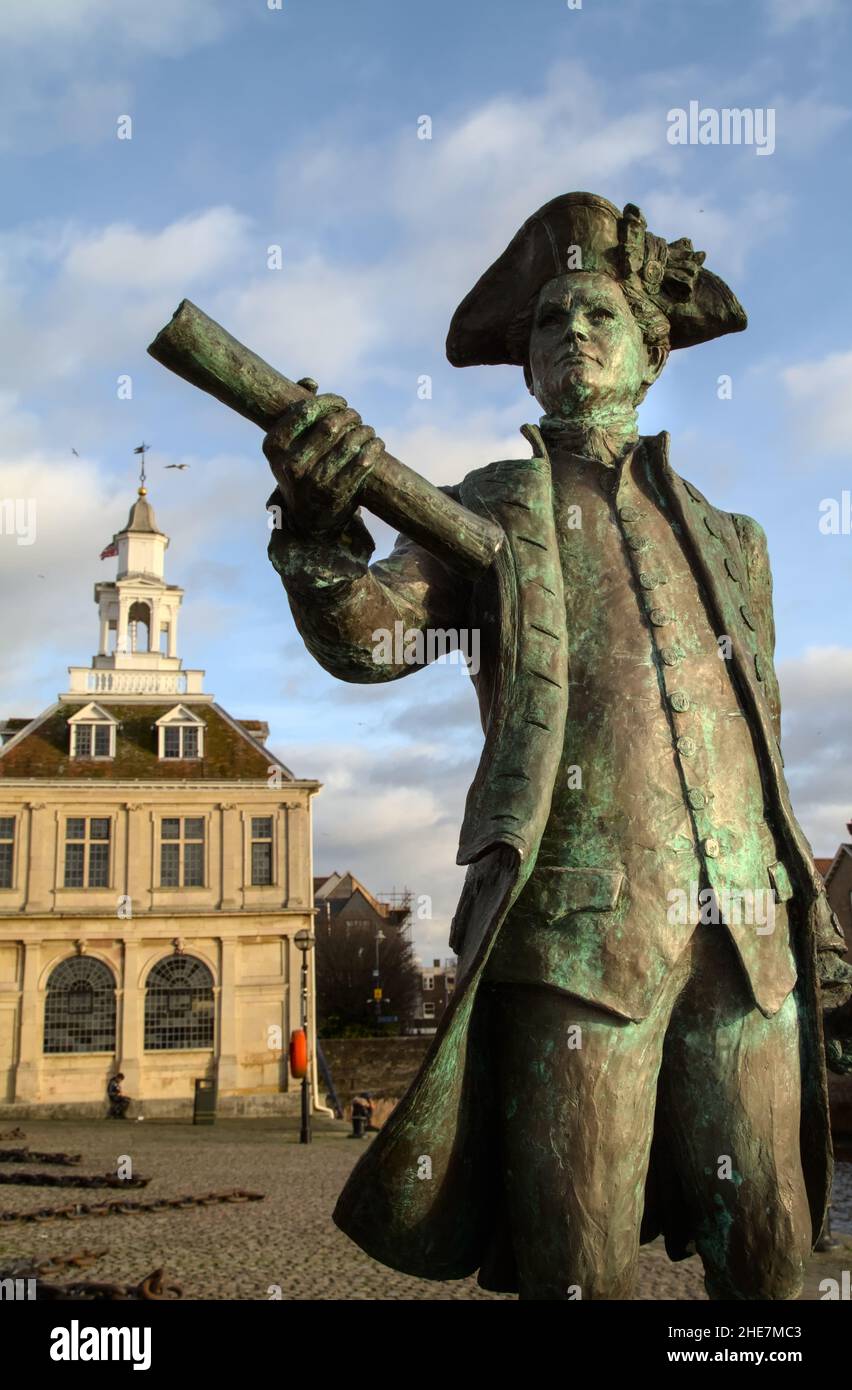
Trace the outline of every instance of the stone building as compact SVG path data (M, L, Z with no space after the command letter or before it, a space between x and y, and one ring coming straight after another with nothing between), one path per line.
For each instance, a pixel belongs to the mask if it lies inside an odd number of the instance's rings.
M816 859L815 863L825 881L827 897L841 924L847 944L847 951L852 950L852 844L842 842L833 858ZM847 831L852 837L852 820L847 823Z
M336 872L329 875L314 877L314 893L318 923L332 923L336 929L347 924L351 927L364 927L405 929L410 925L411 905L411 894L406 890L400 893L384 894L379 898L374 895L350 872L343 874Z
M125 1090L148 1115L189 1114L197 1077L217 1080L220 1114L296 1110L300 1085L287 1076L289 1030L300 1025L300 955L293 936L313 924L311 801L320 783L296 778L264 744L269 730L262 720L236 720L203 689L203 670L184 670L178 654L178 618L184 591L164 580L165 536L142 487L126 524L103 554L118 557L116 580L94 585L101 640L90 667L70 667L68 691L36 718L7 720L0 750L0 1116L73 1112L104 1114L106 1079L122 1070ZM309 1012L314 1009L313 952L309 952Z
M411 1031L420 1034L434 1033L454 991L456 979L457 960L454 956L443 960L433 958L431 966L420 966L420 991L418 1007Z

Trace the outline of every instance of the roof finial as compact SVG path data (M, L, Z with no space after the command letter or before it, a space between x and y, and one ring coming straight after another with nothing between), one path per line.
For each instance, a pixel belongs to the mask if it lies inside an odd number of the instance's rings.
M145 462L145 455L150 447L144 442L133 450L135 455L141 455L140 474L140 485L138 489L138 494L141 498L147 495L147 490L145 486L146 479Z

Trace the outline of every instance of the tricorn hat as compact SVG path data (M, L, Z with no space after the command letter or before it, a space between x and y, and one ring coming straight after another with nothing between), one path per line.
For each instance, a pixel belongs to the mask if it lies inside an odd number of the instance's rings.
M688 347L747 327L747 315L726 283L703 267L705 252L696 252L686 237L671 243L649 233L639 208L628 203L622 212L605 198L585 192L572 192L551 200L530 217L457 308L451 322L445 351L453 366L506 363L522 365L528 333L522 332L526 315L530 325L539 290L553 277L579 270L604 273L643 292L669 320L671 348Z

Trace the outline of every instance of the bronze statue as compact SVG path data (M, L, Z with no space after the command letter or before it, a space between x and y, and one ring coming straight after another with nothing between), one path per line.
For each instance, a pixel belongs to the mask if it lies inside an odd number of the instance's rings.
M635 410L674 350L746 328L744 310L686 239L669 244L649 232L638 208L572 192L535 212L456 310L446 346L452 364L516 363L546 414L523 428L533 456L487 464L441 495L399 465L342 399L285 383L289 401L263 445L278 483L270 554L308 649L329 672L356 683L398 679L418 668L416 660L376 655L377 631L478 630L482 656L475 683L486 741L466 807L458 860L469 867L450 936L460 958L457 990L414 1083L346 1182L334 1221L377 1260L417 1276L453 1280L478 1271L481 1285L531 1299L630 1298L640 1244L662 1233L671 1259L699 1252L711 1299L794 1299L825 1216L831 1176L822 1010L840 1017L852 991L843 938L792 810L782 768L770 572L765 535L754 519L717 510L670 466L668 436L639 437ZM234 385L233 351L194 353L215 386L159 349L155 355L265 426L284 399L277 376L261 362ZM356 508L362 500L410 521L387 560L370 565L373 544ZM832 1064L849 1067L848 1042L832 1039ZM261 405L246 406L264 372L272 383Z

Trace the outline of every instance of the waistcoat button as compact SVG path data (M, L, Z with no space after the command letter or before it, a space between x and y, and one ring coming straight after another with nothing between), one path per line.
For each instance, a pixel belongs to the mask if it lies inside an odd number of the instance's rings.
M676 691L669 695L669 701L671 708L679 712L683 712L689 709L690 705L690 700L686 692Z
M703 849L706 856L710 858L718 858L720 851L720 846L718 840L713 837L708 837L703 842Z
M689 757L693 756L696 750L696 743L691 737L683 736L676 739L676 747L679 753L684 757Z

